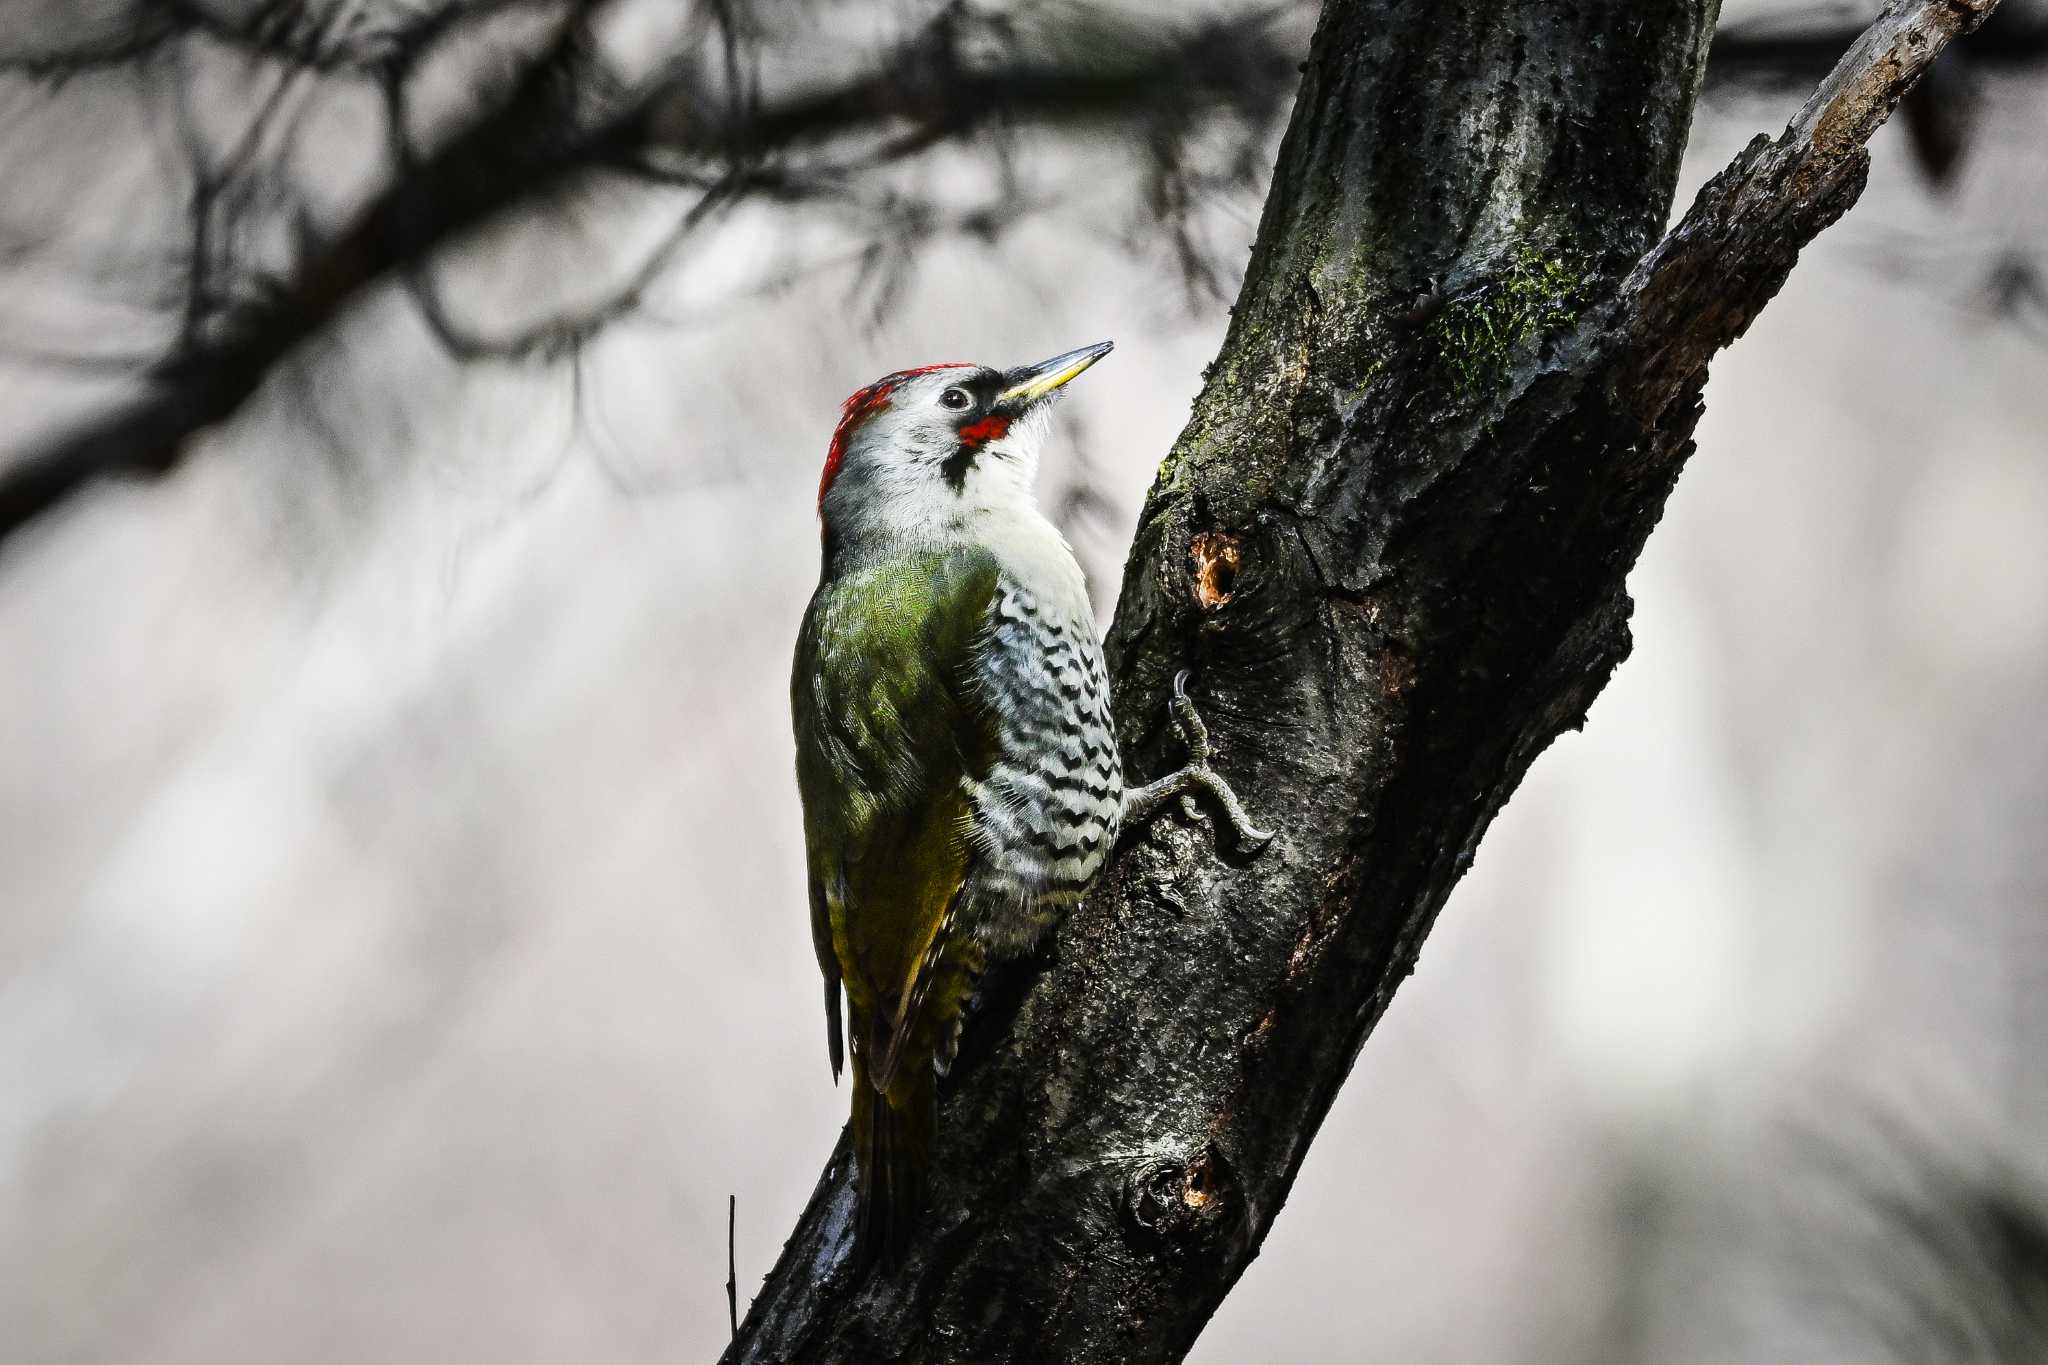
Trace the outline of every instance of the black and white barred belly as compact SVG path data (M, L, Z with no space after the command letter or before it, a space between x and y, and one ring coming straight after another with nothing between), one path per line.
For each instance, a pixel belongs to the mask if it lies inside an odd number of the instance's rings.
M1110 713L1106 668L1088 615L1059 610L1007 576L997 594L981 662L980 686L998 721L1000 756L985 779L972 785L977 854L967 890L977 917L977 933L999 956L1025 951L1055 918L1087 890L1116 838L1123 802L1123 776Z

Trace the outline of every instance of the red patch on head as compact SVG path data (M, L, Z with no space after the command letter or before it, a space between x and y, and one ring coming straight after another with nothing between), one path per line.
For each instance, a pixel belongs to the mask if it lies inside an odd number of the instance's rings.
M869 417L888 406L888 399L896 384L892 379L885 379L858 391L844 401L841 416L832 436L818 491L818 504L820 509L831 485L836 478L843 462L846 444L853 431Z
M991 413L960 429L958 434L962 445L977 449L1005 435L1012 425L1012 417L1001 413Z
M823 502L843 463L846 445L854 431L870 417L888 407L890 396L905 380L918 375L946 369L975 369L971 363L951 362L913 368L893 373L858 391L844 401L841 417L832 436L819 487L818 502L821 512Z

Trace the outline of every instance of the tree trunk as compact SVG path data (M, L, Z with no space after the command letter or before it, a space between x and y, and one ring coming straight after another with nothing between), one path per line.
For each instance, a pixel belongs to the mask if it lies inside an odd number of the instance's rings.
M1222 768L1276 842L1250 858L1215 838L1214 813L1175 812L1129 837L1100 888L1063 926L1048 961L1014 971L973 1022L941 1114L932 1205L903 1264L860 1279L848 1271L852 1187L843 1140L726 1358L730 1361L1178 1361L1259 1247L1331 1102L1488 824L1538 753L1585 712L1629 646L1624 580L1689 453L1708 362L1777 290L1801 248L1861 193L1868 137L1945 41L1979 22L1996 0L1913 0L1879 18L1777 142L1754 142L1659 244L1716 14L1716 0L1581 0L1577 3L1327 1L1228 339L1143 511L1109 645L1128 771L1141 781L1178 763L1164 701L1174 672L1187 667Z

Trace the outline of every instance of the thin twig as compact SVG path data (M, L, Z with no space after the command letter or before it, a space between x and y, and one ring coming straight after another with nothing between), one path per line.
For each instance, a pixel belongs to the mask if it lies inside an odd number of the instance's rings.
M728 1276L725 1286L728 1302L732 1339L737 1340L738 1334L735 1245L736 1195L728 1194Z

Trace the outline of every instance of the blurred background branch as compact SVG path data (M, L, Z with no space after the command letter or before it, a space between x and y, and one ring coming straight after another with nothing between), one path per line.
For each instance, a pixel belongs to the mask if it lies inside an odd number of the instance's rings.
M1214 278L1184 225L1204 182L1183 144L1219 124L1230 134L1225 176L1251 184L1293 62L1277 9L1207 21L1134 21L1106 4L1058 4L983 11L960 3L938 7L842 76L763 93L763 68L785 60L763 18L735 1L696 8L680 31L648 45L646 6L609 2L433 7L392 28L322 23L321 13L361 15L346 5L272 3L239 24L179 6L139 37L76 49L23 51L0 58L0 68L49 84L121 63L176 102L191 184L182 317L172 346L138 373L142 392L115 412L10 460L0 472L0 539L95 478L114 472L162 473L196 430L227 419L272 373L364 291L399 271L443 344L464 359L560 358L634 307L700 221L748 197L828 208L867 220L869 272L899 276L915 246L947 221L938 197L879 191L872 178L889 165L970 139L1003 170L1020 129L1131 138L1150 152L1151 200L1190 282ZM491 339L463 324L431 280L433 256L452 241L512 213L544 214L601 181L641 181L689 199L662 240L594 301ZM298 186L308 169L293 123L314 97L315 78L368 80L382 92L390 154L387 180L331 232L310 213ZM260 93L243 126L216 152L189 112L205 47L247 46ZM415 129L416 84L483 86L474 106L420 138ZM1007 195L995 210L951 222L952 229L997 236L1030 211L1030 203ZM285 230L290 245L272 262L253 258L250 240ZM447 49L482 48L435 81L424 74ZM510 13L529 31L498 47L492 29ZM591 274L618 273L599 257Z

